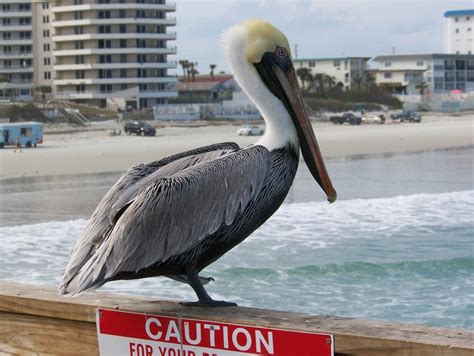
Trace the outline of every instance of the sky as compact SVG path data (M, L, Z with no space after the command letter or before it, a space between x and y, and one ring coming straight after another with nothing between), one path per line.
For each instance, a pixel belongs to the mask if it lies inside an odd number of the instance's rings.
M445 10L474 9L474 0L344 0L217 0L173 0L177 2L175 15L177 19L176 31L178 52L174 59L178 60L185 59L198 63L197 70L202 74L210 74L209 64L217 64L216 72L230 70L221 48L220 39L222 32L233 25L251 18L261 18L275 24L288 38L295 58L294 45L297 44L298 58L330 57L341 56L371 56L394 53L430 53L443 51L443 23ZM177 73L182 74L181 69L178 65Z

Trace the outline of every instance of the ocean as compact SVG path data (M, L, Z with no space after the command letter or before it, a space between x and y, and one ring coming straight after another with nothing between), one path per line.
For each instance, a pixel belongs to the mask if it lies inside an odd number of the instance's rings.
M474 191L473 181L474 167L473 148L405 154L357 157L328 161L328 167L340 199L332 205L327 204L307 169L302 166L285 203L273 217L244 242L202 272L202 276L212 276L216 280L206 287L213 297L236 302L240 305L315 314L387 320L449 327L472 328L474 319ZM56 286L58 284L72 249L96 203L117 177L118 172L94 175L4 179L0 186L0 211L0 280ZM158 299L194 300L195 296L190 287L164 278L150 278L136 281L118 281L107 284L101 290L154 296Z

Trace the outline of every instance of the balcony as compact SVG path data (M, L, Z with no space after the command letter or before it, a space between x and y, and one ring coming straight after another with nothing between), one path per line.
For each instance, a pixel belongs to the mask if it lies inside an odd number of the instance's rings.
M26 59L33 58L33 54L31 52L27 53L10 52L8 53L0 52L0 59Z
M54 97L56 100L65 99L103 99L113 97L117 97L117 93L115 92L106 93L102 93L98 91L92 92L93 91L83 92L59 92L54 93ZM148 92L140 92L139 95L140 98L158 98L177 97L177 92L173 91L153 91Z
M54 65L54 70L57 71L83 70L108 69L124 69L128 68L159 69L176 69L177 65L176 61L170 61L166 62L155 62L141 63L137 62L117 63L99 63L77 64Z
M174 47L168 47L164 48L106 48L100 49L98 48L61 50L57 50L53 51L53 56L66 56L87 55L96 54L94 55L133 54L176 54L178 48Z
M32 16L32 12L30 11L1 11L0 14L0 18L5 18L24 17L30 17Z
M133 17L125 18L118 18L105 18L87 19L73 20L53 21L52 26L56 28L61 27L70 27L81 26L94 25L133 24L133 25L140 24L168 25L172 26L176 26L176 19L174 18L167 19L149 18L137 18Z
M74 79L54 79L54 85L60 86L63 85L87 85L94 84L98 85L103 84L131 84L135 83L139 84L146 83L174 83L178 80L174 77L141 77L143 78L135 77L130 78L96 78Z
M14 66L10 67L4 67L0 68L0 73L18 73L33 72L33 67L31 66L26 67L22 66Z
M0 25L0 32L6 32L25 31L31 31L32 29L32 24L27 24L29 25L10 25L6 26Z
M32 45L33 43L33 42L32 38L28 38L24 39L16 38L18 39L2 39L1 42L2 45Z
M132 33L97 33L87 34L71 35L53 36L52 38L53 42L66 42L84 40L109 39L113 40L114 39L146 39L169 40L176 40L176 32L164 33L138 33L134 32Z
M96 10L132 10L141 9L145 10L166 11L176 11L176 4L154 4L132 3L120 4L122 3L114 3L112 4L84 4L78 5L56 6L51 7L52 13L60 13L81 11Z

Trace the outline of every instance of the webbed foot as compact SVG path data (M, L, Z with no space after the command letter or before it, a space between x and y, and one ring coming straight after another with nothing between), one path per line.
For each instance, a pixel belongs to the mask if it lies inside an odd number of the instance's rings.
M205 301L185 302L181 302L180 304L184 306L197 307L219 307L234 306L238 306L237 304L233 302L221 301L210 299L212 300Z

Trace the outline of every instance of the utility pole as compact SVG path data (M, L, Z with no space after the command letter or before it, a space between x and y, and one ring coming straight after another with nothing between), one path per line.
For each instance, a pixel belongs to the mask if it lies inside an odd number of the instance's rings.
M298 45L296 42L294 45L294 58L297 59L298 59Z

